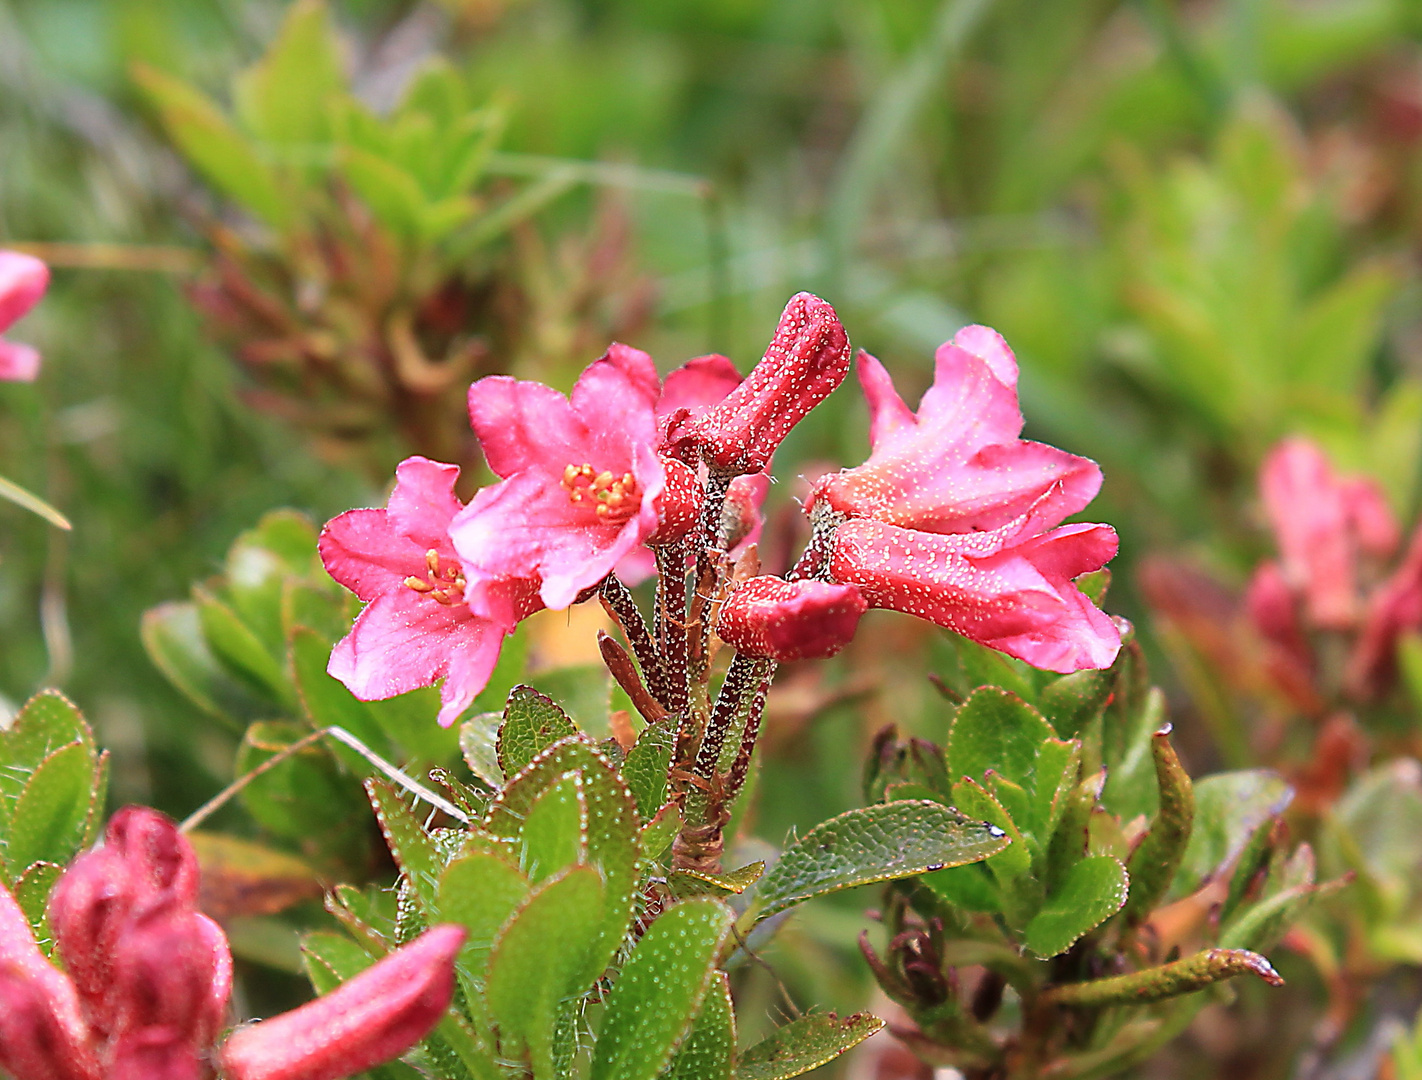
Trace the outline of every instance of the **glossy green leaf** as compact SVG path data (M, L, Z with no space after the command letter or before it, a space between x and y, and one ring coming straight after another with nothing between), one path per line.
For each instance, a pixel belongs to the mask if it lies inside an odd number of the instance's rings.
M715 962L729 934L733 919L731 911L718 901L700 897L673 905L656 919L631 954L609 996L591 1061L590 1080L652 1080L662 1072L693 1022L715 973Z
M1052 893L1027 926L1024 938L1026 946L1039 957L1047 958L1064 952L1086 933L1120 910L1127 897L1129 882L1126 870L1119 860L1106 856L1090 856L1077 863L1070 869L1060 887Z
M460 923L469 935L461 955L475 976L481 978L496 936L518 907L527 899L531 889L531 883L520 870L498 855L478 852L461 855L449 864L439 884L437 904L440 920Z
M1267 770L1244 770L1211 775L1195 784L1193 790L1195 803L1194 824L1189 842L1171 890L1173 896L1189 895L1207 879L1232 862L1262 823L1283 812L1292 798L1292 791L1278 775Z
M528 1056L536 1080L553 1080L554 1041L560 1008L591 985L588 958L598 951L603 905L603 882L595 869L575 866L552 878L529 898L497 937L489 961L486 992L489 1011L498 1026L501 1056L515 1060Z
M954 783L966 776L981 784L989 771L999 774L1028 792L1036 789L1036 765L1040 746L1057 735L1054 729L1036 710L1019 698L997 687L985 686L974 691L960 708L950 729L946 752L949 777ZM1057 776L1050 781L1055 788Z
M764 871L765 865L763 861L757 861L727 873L711 874L688 870L677 870L668 875L668 887L678 897L701 895L725 896L742 894L759 880Z
M644 858L650 861L661 859L670 849L683 824L681 813L674 804L668 803L662 807L652 819L641 829L640 837Z
M833 1013L806 1016L777 1028L770 1036L747 1049L736 1061L735 1080L790 1080L834 1060L883 1028L884 1021L865 1012L842 1018Z
M498 761L504 775L511 777L527 766L537 754L559 740L575 733L577 728L559 706L549 697L526 685L512 689L505 707L503 721L498 731L497 746Z
M520 836L520 865L530 880L536 883L583 859L587 851L588 807L583 788L582 773L574 771L566 774L540 794L528 811Z
M645 728L627 754L620 770L636 801L640 819L649 821L666 800L667 778L675 743L677 722L675 717L667 717Z
M18 878L31 864L44 861L65 864L79 851L91 815L95 810L97 760L93 748L80 741L56 750L43 760L30 777L15 804L5 845L5 860L12 880Z
M286 675L282 661L268 651L256 634L243 622L232 608L204 589L195 586L193 593L202 631L213 654L226 669L250 688L283 707L293 708L297 705L294 692Z
M736 1024L728 980L724 972L716 972L688 1033L677 1050L671 1064L661 1075L667 1080L731 1080L735 1063L736 1037Z
M1009 839L1002 830L979 821L971 820L936 802L924 800L885 803L850 811L820 824L790 846L762 880L755 894L763 918L813 897L868 883L895 879L982 860L1006 848Z

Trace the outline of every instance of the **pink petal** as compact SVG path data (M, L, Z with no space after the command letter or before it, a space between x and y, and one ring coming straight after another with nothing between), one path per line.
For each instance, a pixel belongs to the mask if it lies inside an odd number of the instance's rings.
M603 357L586 368L574 386L570 398L573 409L586 418L589 411L596 414L612 406L620 410L653 412L662 390L661 382L650 354L619 343L613 343Z
M468 402L471 424L490 468L497 476L504 477L557 460L559 471L565 463L581 464L575 460L588 437L587 428L574 412L569 400L557 391L540 383L517 380L507 376L489 376L474 383L469 389Z
M453 964L466 935L462 927L436 926L411 943L400 948L328 994L292 1011L234 1032L219 1054L223 1074L233 1080L339 1080L398 1057L430 1032L444 1016L452 996L454 981Z
M506 629L474 615L465 604L445 605L407 588L388 592L370 603L357 619L350 633L335 645L327 670L361 700L383 700L446 679L442 694L441 723L450 724L482 690L497 661Z
M0 333L4 332L33 308L45 292L49 281L49 268L40 260L31 256L12 251L0 251Z
M39 977L30 969L0 960L0 1070L20 1080L101 1080L101 1071L87 1040L87 1033L79 1016L79 1005L72 986L65 992L60 984L67 986L68 982L59 970L49 967L57 980Z
M719 354L712 354L691 359L667 376L656 406L658 420L667 417L680 408L686 408L694 419L723 399L741 383L742 377L729 359Z
M427 570L425 555L427 548L397 532L391 524L385 509L358 509L346 512L326 524L318 541L318 549L326 570L336 581L355 592L362 600L371 601L384 594L405 587L403 583L408 576L424 577Z
M656 572L656 564L654 552L642 545L622 557L616 564L615 573L620 581L631 588L653 578Z
M1369 555L1381 559L1393 554L1401 540L1401 530L1379 485L1367 478L1355 478L1342 483L1342 496L1351 529L1361 550Z
M959 330L950 344L986 362L998 380L1012 389L1017 385L1019 370L1014 355L1001 334L986 326L970 325Z
M424 550L436 550L443 554L452 554L453 550L448 538L448 528L451 520L464 506L453 491L461 470L457 465L442 463L417 456L402 461L396 468L396 485L389 498L387 506L389 526Z
M40 371L41 359L39 352L31 346L7 341L0 339L0 381L8 381L33 382Z
M1298 437L1284 440L1268 456L1261 470L1260 485L1265 509L1275 533L1286 581L1305 596L1309 617L1316 626L1343 629L1351 626L1356 618L1358 601L1355 572L1355 552L1350 530L1349 511L1341 483L1321 449L1311 441Z
M202 1080L206 1074L198 1053L193 1046L179 1038L168 1028L150 1028L127 1034L117 1040L113 1050L112 1062L106 1074L106 1080Z
M889 373L875 357L862 350L857 355L856 370L861 387L869 406L871 420L870 441L872 447L878 447L900 429L916 427L918 420L896 391Z

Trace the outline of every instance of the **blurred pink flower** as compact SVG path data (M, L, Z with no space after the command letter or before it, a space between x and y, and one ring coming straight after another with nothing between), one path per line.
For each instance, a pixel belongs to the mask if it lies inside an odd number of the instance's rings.
M397 466L397 481L386 508L350 510L325 525L318 547L327 572L367 603L348 635L334 647L327 670L363 701L388 698L443 679L439 723L451 725L487 684L506 636L522 618L541 608L536 580L502 578L488 586L498 618L476 615L465 601L466 578L448 530L463 507L453 490L460 468L414 456Z
M834 656L853 639L860 618L868 606L857 587L805 579L789 582L771 575L751 577L733 591L720 608L717 631L722 640L743 654L786 661Z
M1260 487L1264 506L1280 552L1282 576L1290 589L1303 598L1308 623L1323 629L1346 629L1356 625L1360 614L1358 563L1360 553L1384 559L1395 550L1401 534L1379 488L1369 478L1340 478L1318 445L1305 438L1292 436L1272 449L1260 471Z
M49 282L49 269L43 262L31 256L11 251L0 251L0 335L32 309L44 293ZM0 339L0 381L33 381L39 372L40 354L30 346Z
M1368 602L1361 628L1349 659L1346 675L1347 688L1352 695L1363 700L1375 699L1392 684L1397 672L1397 646L1399 638L1407 633L1422 630L1422 528L1419 528L1410 541L1406 554L1391 576L1373 592Z
M706 413L687 422L674 436L697 448L710 469L723 476L754 474L766 470L777 447L793 426L840 384L848 370L850 355L849 340L831 304L804 291L790 298L764 357L743 381Z
M659 529L659 501L666 486L666 469L657 452L659 443L655 407L662 386L648 354L617 343L582 373L569 398L542 384L495 375L478 381L468 391L471 422L490 467L502 480L480 491L450 524L449 532L467 578L466 599L477 615L511 625L517 614L508 601L510 580L535 580L542 605L561 610L610 573L619 561Z
M1083 509L1100 489L1101 473L1092 461L1019 438L1023 422L1016 392L1017 364L1001 336L986 327L969 326L936 352L935 383L924 395L917 413L908 410L879 361L861 352L858 373L871 409L871 454L866 464L821 478L814 486L806 509L834 527L824 541L830 578L858 586L869 605L909 612L1044 669L1062 672L1111 666L1120 647L1119 630L1071 583L1075 577L1102 567L1117 551L1116 532L1104 524L1056 527L1065 516Z

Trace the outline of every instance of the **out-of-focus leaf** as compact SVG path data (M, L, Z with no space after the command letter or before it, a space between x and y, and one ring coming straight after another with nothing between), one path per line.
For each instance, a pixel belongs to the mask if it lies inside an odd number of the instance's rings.
M294 692L284 670L282 661L268 651L256 635L229 606L201 587L195 587L193 593L201 629L213 654L230 672L256 691L282 707L293 708L297 705Z
M722 972L716 972L690 1030L676 1051L671 1064L662 1075L667 1080L730 1080L735 1062L736 1030L734 1011L727 976Z
M243 720L260 715L263 707L251 692L230 677L209 648L201 624L196 605L188 602L168 602L146 610L141 621L141 638L149 657L169 681L199 708L239 730Z
M551 879L528 899L496 938L490 958L486 991L488 1007L499 1028L500 1055L517 1060L527 1055L535 1077L553 1077L554 1041L560 1006L589 987L596 973L589 977L589 957L600 952L599 941L604 903L603 882L593 867L574 866Z
M242 915L273 915L301 901L322 895L322 885L314 869L298 858L252 841L224 834L197 831L187 834L201 865L201 907L206 913L220 920Z
M1208 878L1232 861L1263 822L1283 812L1292 798L1292 791L1281 778L1268 770L1244 770L1211 775L1193 786L1195 809L1193 830L1171 892L1172 896L1188 895Z
M528 686L517 686L511 692L505 707L497 741L498 761L504 775L511 777L527 766L537 754L559 740L575 733L578 729L553 699Z
M376 960L355 942L344 936L326 931L316 931L304 935L301 940L302 961L308 977L319 995L326 994L371 966Z
M852 810L820 824L789 846L762 880L755 893L762 919L810 898L869 883L896 879L982 860L1006 848L1009 839L1000 828L966 818L934 801L898 801Z
M1126 901L1129 881L1125 867L1116 859L1109 856L1091 856L1080 861L1071 868L1059 889L1052 894L1027 926L1024 938L1027 947L1040 957L1046 958L1063 953L1083 935L1117 912Z
M715 962L729 933L734 917L722 903L702 897L677 903L662 913L652 924L633 951L610 994L593 1054L589 1080L652 1080L662 1072L695 1017L715 973Z
M65 530L72 530L72 525L62 513L47 502L7 478L0 476L0 498L10 502L39 516L56 527Z
M1153 738L1153 751L1159 795L1157 812L1148 832L1130 856L1130 897L1125 910L1125 919L1132 925L1146 918L1167 892L1186 853L1194 818L1194 798L1192 782L1169 741L1169 727L1157 732Z
M737 1080L788 1080L817 1068L840 1056L883 1028L885 1021L866 1013L854 1014L840 1019L834 1012L803 1017L776 1029L770 1036L747 1049L737 1059L735 1073Z
M331 646L311 629L299 628L292 633L290 644L290 661L294 683L306 716L316 728L339 726L350 732L378 753L389 754L388 741L372 716L366 704L356 699L346 687L327 673Z
M344 80L326 5L322 0L298 0L288 10L277 39L259 62L236 78L234 85L234 98L237 114L246 128L260 138L273 143L298 145L318 143L329 137L330 101L344 90Z

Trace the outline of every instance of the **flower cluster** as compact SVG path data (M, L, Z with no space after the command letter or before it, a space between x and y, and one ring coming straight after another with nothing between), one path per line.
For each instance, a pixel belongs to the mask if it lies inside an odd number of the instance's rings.
M1361 701L1376 698L1386 690L1395 675L1397 642L1403 634L1422 630L1422 529L1417 532L1390 573L1386 571L1401 542L1401 530L1378 486L1371 479L1338 475L1320 446L1300 436L1283 440L1267 457L1260 472L1261 499L1279 551L1279 559L1264 561L1253 573L1245 597L1249 619L1267 646L1269 668L1281 686L1313 686L1322 674L1311 636L1318 633L1332 634L1345 643L1347 656L1341 675L1343 692Z
M61 971L39 948L23 911L10 892L0 888L0 1067L17 1080L201 1080L212 1075L212 1047L226 1024L233 962L223 929L196 909L200 873L192 847L167 817L144 807L127 807L111 818L103 845L78 857L60 878L51 894L47 914ZM276 1018L236 1031L216 1053L223 1075L235 1080L336 1080L398 1056L423 1037L444 1014L452 994L454 958L465 939L462 928L442 926L382 960L329 995Z
M48 287L49 273L47 266L39 259L17 252L0 250L0 335L23 317L36 305ZM39 371L40 355L33 347L0 339L0 381L34 381Z
M848 642L867 607L890 608L914 614L1043 668L1062 672L1110 666L1120 645L1119 630L1071 582L1112 558L1118 541L1107 525L1059 525L1092 501L1102 480L1095 463L1022 438L1015 358L998 334L969 326L937 352L935 381L915 414L902 402L879 361L861 352L857 370L872 413L871 456L863 465L821 479L807 504L814 532L805 556L785 578L760 575L742 581L718 572L735 546L755 540L774 453L788 432L842 382L850 367L849 338L830 304L805 292L792 298L761 361L743 381L725 356L694 358L662 381L647 353L617 343L583 372L569 396L535 382L495 375L469 389L470 423L497 480L462 506L454 492L457 468L414 457L401 464L387 508L350 511L327 524L320 551L331 574L369 603L349 636L336 646L329 670L363 699L382 698L443 679L441 723L451 724L486 684L505 636L536 609L563 609L615 581L636 583L658 566L675 574L694 564L712 575L696 587L722 601L717 630L722 639L747 656L783 661L832 655ZM671 613L678 624L704 625L694 598L691 613ZM649 645L638 658L655 668Z

